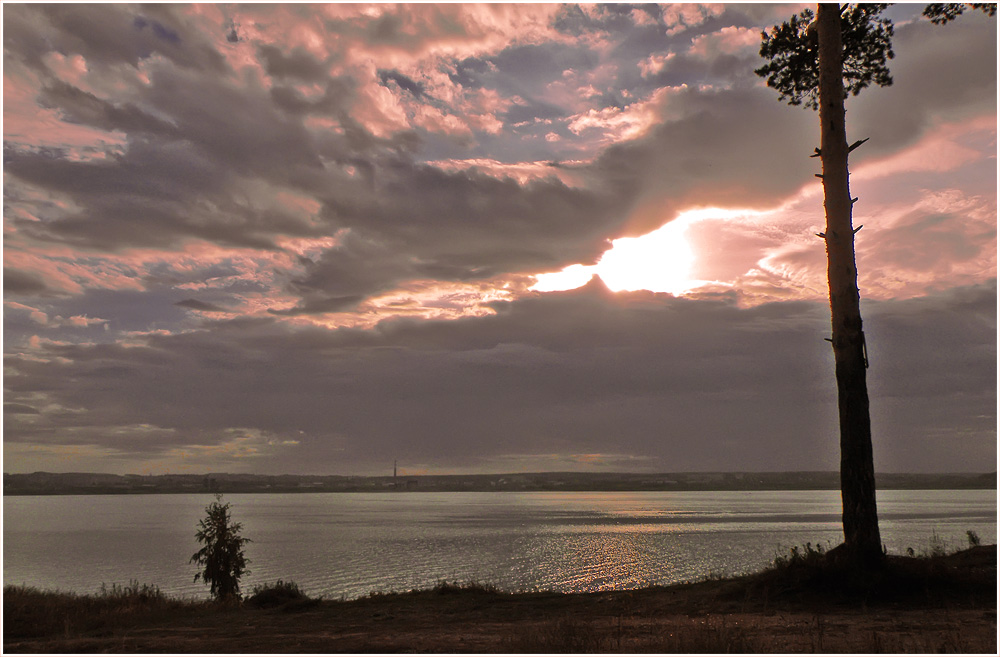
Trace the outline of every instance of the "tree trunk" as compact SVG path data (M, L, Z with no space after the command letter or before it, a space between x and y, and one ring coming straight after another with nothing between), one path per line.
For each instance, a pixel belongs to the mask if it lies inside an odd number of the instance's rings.
M867 362L858 288L848 171L848 147L846 135L840 8L838 4L820 4L816 15L819 46L819 80L821 135L821 155L823 178L829 289L832 321L832 341L835 357L841 441L841 483L845 545L849 555L857 561L878 562L883 555L876 509L874 469L866 375Z

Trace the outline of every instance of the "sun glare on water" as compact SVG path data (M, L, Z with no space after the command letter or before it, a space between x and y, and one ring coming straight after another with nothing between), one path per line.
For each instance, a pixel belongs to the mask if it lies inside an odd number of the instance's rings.
M578 264L567 267L561 271L536 275L537 283L530 289L538 291L556 291L573 289L586 284L596 273L612 291L647 290L678 295L698 285L690 276L695 255L684 234L691 223L701 217L692 213L685 213L657 230L639 237L612 240L612 246L595 265L587 266Z

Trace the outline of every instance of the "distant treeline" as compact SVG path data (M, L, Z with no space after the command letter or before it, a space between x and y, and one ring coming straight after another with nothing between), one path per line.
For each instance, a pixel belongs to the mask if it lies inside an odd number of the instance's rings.
M357 476L266 475L215 473L206 474L122 475L91 473L58 473L37 472L29 474L3 474L3 495L188 493L247 493L427 491L613 491L726 490L839 490L840 482L838 472L801 472L749 473L743 472L638 474L634 473L575 473L557 472L477 475ZM909 474L883 473L876 476L878 489L997 489L997 473L981 474L956 473L942 474Z

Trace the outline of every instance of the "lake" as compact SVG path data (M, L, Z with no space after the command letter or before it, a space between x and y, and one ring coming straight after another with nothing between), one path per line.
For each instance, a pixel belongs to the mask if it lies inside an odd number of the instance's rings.
M764 568L793 545L824 543L830 548L842 541L839 491L659 492L559 492L226 494L234 520L243 524L243 535L253 540L247 547L251 573L242 580L246 593L257 583L293 580L312 597L355 598L376 591L389 592L431 587L440 580L491 583L505 590L591 591L632 588L750 572ZM193 536L211 495L10 496L3 499L3 584L24 584L50 590L95 593L102 584L153 583L166 593L186 597L207 597L208 587L192 582L196 568L188 559L199 547ZM984 544L996 542L997 494L996 490L928 491L878 491L881 534L890 553L929 552L935 540L950 549L967 547L966 531L976 531Z

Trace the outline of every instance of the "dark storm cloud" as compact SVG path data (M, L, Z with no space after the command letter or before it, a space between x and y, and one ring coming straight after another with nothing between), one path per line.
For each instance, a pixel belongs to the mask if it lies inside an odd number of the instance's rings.
M317 82L325 80L328 76L327 72L328 68L327 64L319 61L302 48L296 48L287 53L277 46L269 44L258 45L258 52L268 74L280 78L290 77L305 81Z
M31 272L25 272L17 269L3 266L3 290L5 294L20 295L33 295L46 292L48 289L41 277Z
M366 297L388 290L397 282L414 277L414 271L403 255L380 244L366 240L353 234L348 234L339 246L325 252L317 262L306 262L304 276L292 278L288 290L303 297L303 304L294 312L326 313L354 306Z
M328 252L300 284L339 295L370 292L387 288L405 276L421 277L430 272L455 272L450 281L492 276L497 271L519 271L558 266L561 262L594 258L606 247L602 239L613 236L631 202L628 183L603 191L570 188L552 177L522 185L511 179L500 179L473 172L448 173L436 168L405 163L379 173L376 191L363 206L348 206L332 198L325 208L340 225L357 229L357 239Z
M989 284L958 289L921 298L867 304L863 310L871 367L869 378L874 436L884 436L875 465L900 470L945 470L944 463L968 462L971 469L990 470L996 461L997 385L997 289L995 280Z
M656 128L644 139L609 147L595 165L607 180L638 181L644 193L659 199L664 207L661 213L641 218L631 230L645 232L660 226L671 211L694 205L765 206L794 192L813 177L805 147L815 129L816 118L794 108L778 106L767 89L716 91L687 90L678 91L671 100L682 116Z
M117 130L133 135L145 133L167 135L177 135L174 126L147 113L130 103L117 105L110 103L59 80L55 80L46 84L38 99L40 106L59 110L64 120L70 123L86 125L110 132Z
M950 120L961 119L996 110L997 76L997 21L976 12L946 25L938 27L923 19L897 26L893 43L897 56L889 65L895 83L891 87L870 89L848 104L849 133L859 138L873 137L858 153L858 160L913 142L941 119Z
M324 82L324 92L322 96L311 98L306 98L293 86L275 83L270 90L270 96L276 106L285 112L294 115L312 115L340 117L346 123L350 123L349 119L343 113L344 106L354 94L353 83L347 79L329 79Z
M172 118L186 138L194 142L220 165L244 175L258 175L268 179L282 179L284 171L295 171L298 167L319 168L321 164L315 148L304 126L288 119L271 105L269 97L263 90L233 86L204 76L192 75L175 68L161 67L154 71L147 99Z
M5 35L5 50L36 68L43 69L42 56L47 52L80 53L89 61L106 65L124 63L134 67L157 52L180 66L221 72L227 69L224 59L211 45L186 28L185 21L169 6L144 5L138 14L135 8L123 5L55 4L9 5L4 11Z
M214 331L148 337L146 348L111 345L49 345L50 364L8 356L10 402L16 404L42 390L64 408L88 408L88 426L151 426L170 431L169 445L204 444L211 432L242 426L272 435L309 435L284 462L315 472L337 471L339 462L315 461L335 444L344 462L371 465L396 457L446 468L481 464L505 455L612 451L650 458L660 469L836 469L836 416L831 354L822 338L830 328L824 303L787 302L742 309L723 299L694 301L644 293L615 296L595 283L579 291L536 296L497 305L498 315L445 322L390 321L372 331L292 329L273 322L214 323ZM872 381L877 463L881 470L924 469L976 470L996 453L989 418L995 418L995 284L917 300L868 304L867 326L873 361ZM35 440L79 421L74 415L45 414L30 424L8 415L7 441ZM911 440L925 441L956 417L968 419L964 433L928 452L905 452Z
M57 153L39 152L6 152L5 170L8 174L32 184L68 195L75 200L80 209L42 224L28 220L16 221L24 232L37 238L68 242L81 246L113 250L134 246L174 246L184 237L198 237L224 244L272 249L274 233L308 234L315 232L281 211L269 211L241 205L224 192L232 179L188 142L135 139L121 156L108 160L76 161ZM210 198L213 203L199 203Z

